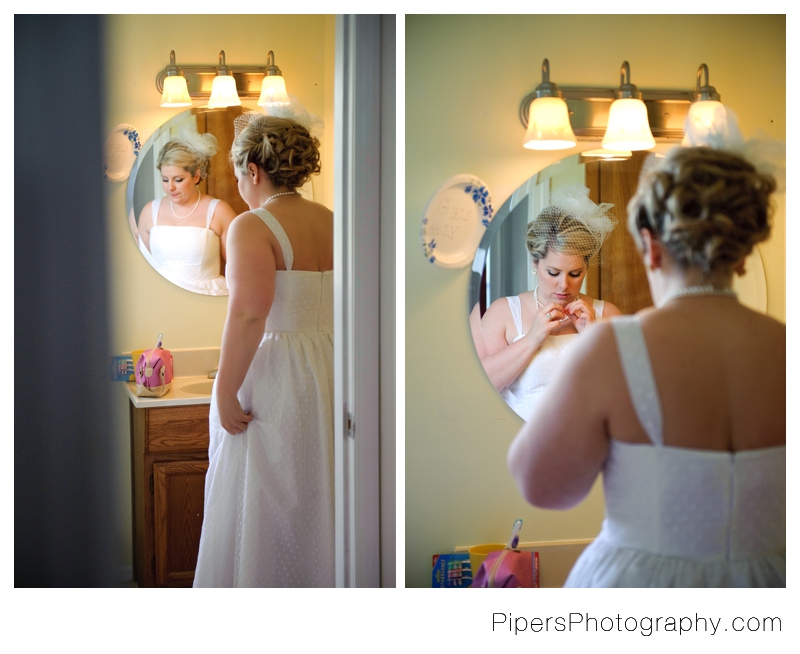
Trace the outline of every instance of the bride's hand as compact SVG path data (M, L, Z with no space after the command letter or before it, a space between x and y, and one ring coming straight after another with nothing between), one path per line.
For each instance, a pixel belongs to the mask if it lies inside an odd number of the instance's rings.
M529 336L540 342L544 340L549 334L561 324L561 320L566 315L563 307L555 303L550 303L541 307L534 318L531 328L528 333Z
M579 333L583 331L589 324L596 321L596 314L591 304L587 304L582 297L580 297L565 307L566 313Z
M249 422L253 419L253 415L243 411L236 395L228 397L218 394L216 400L221 425L229 434L239 434L245 431Z

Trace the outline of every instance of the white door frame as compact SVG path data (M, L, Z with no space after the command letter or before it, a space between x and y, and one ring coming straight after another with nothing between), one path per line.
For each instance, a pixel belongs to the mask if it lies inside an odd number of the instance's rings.
M336 586L341 587L380 587L380 424L379 332L380 268L380 187L381 140L380 107L381 17L377 15L339 15L336 20L334 166L334 272L335 500L336 522Z

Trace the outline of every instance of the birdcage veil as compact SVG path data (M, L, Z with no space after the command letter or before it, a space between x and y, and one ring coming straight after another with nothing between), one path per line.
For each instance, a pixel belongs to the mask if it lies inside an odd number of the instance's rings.
M525 233L528 250L533 260L537 261L546 255L547 250L553 249L562 254L584 257L588 265L600 264L601 256L600 251L603 243L619 221L608 211L615 205L608 203L595 204L589 197L589 188L579 184L573 184L556 189L552 192L549 204L526 227Z

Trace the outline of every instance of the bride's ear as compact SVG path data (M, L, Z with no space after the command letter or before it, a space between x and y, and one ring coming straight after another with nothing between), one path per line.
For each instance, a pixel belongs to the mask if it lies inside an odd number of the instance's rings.
M259 180L259 174L260 172L257 165L252 162L247 164L247 175L251 180L253 184L257 184Z
M641 229L640 234L644 248L644 264L652 271L661 268L663 257L663 247L660 241L654 238L651 232L645 229Z

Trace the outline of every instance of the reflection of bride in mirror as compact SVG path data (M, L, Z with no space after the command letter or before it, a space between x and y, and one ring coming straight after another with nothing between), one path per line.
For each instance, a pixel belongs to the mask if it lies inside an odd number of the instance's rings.
M492 303L480 321L480 332L483 342L477 349L482 364L492 383L513 410L525 420L529 419L539 396L557 369L565 346L576 336L597 320L620 314L620 310L612 303L593 299L580 291L588 266L598 263L602 244L617 221L607 212L611 205L595 205L588 197L589 189L577 184L554 190L549 205L526 227L525 238L538 286L517 296L501 298Z
M233 209L225 202L201 192L198 185L208 175L209 159L217 152L217 141L213 135L187 132L166 143L160 151L156 166L161 174L161 182L167 197L154 199L143 208L138 225L139 247L145 257L159 273L182 288L207 295L228 295L228 289L224 275L226 238L228 227L235 216Z

